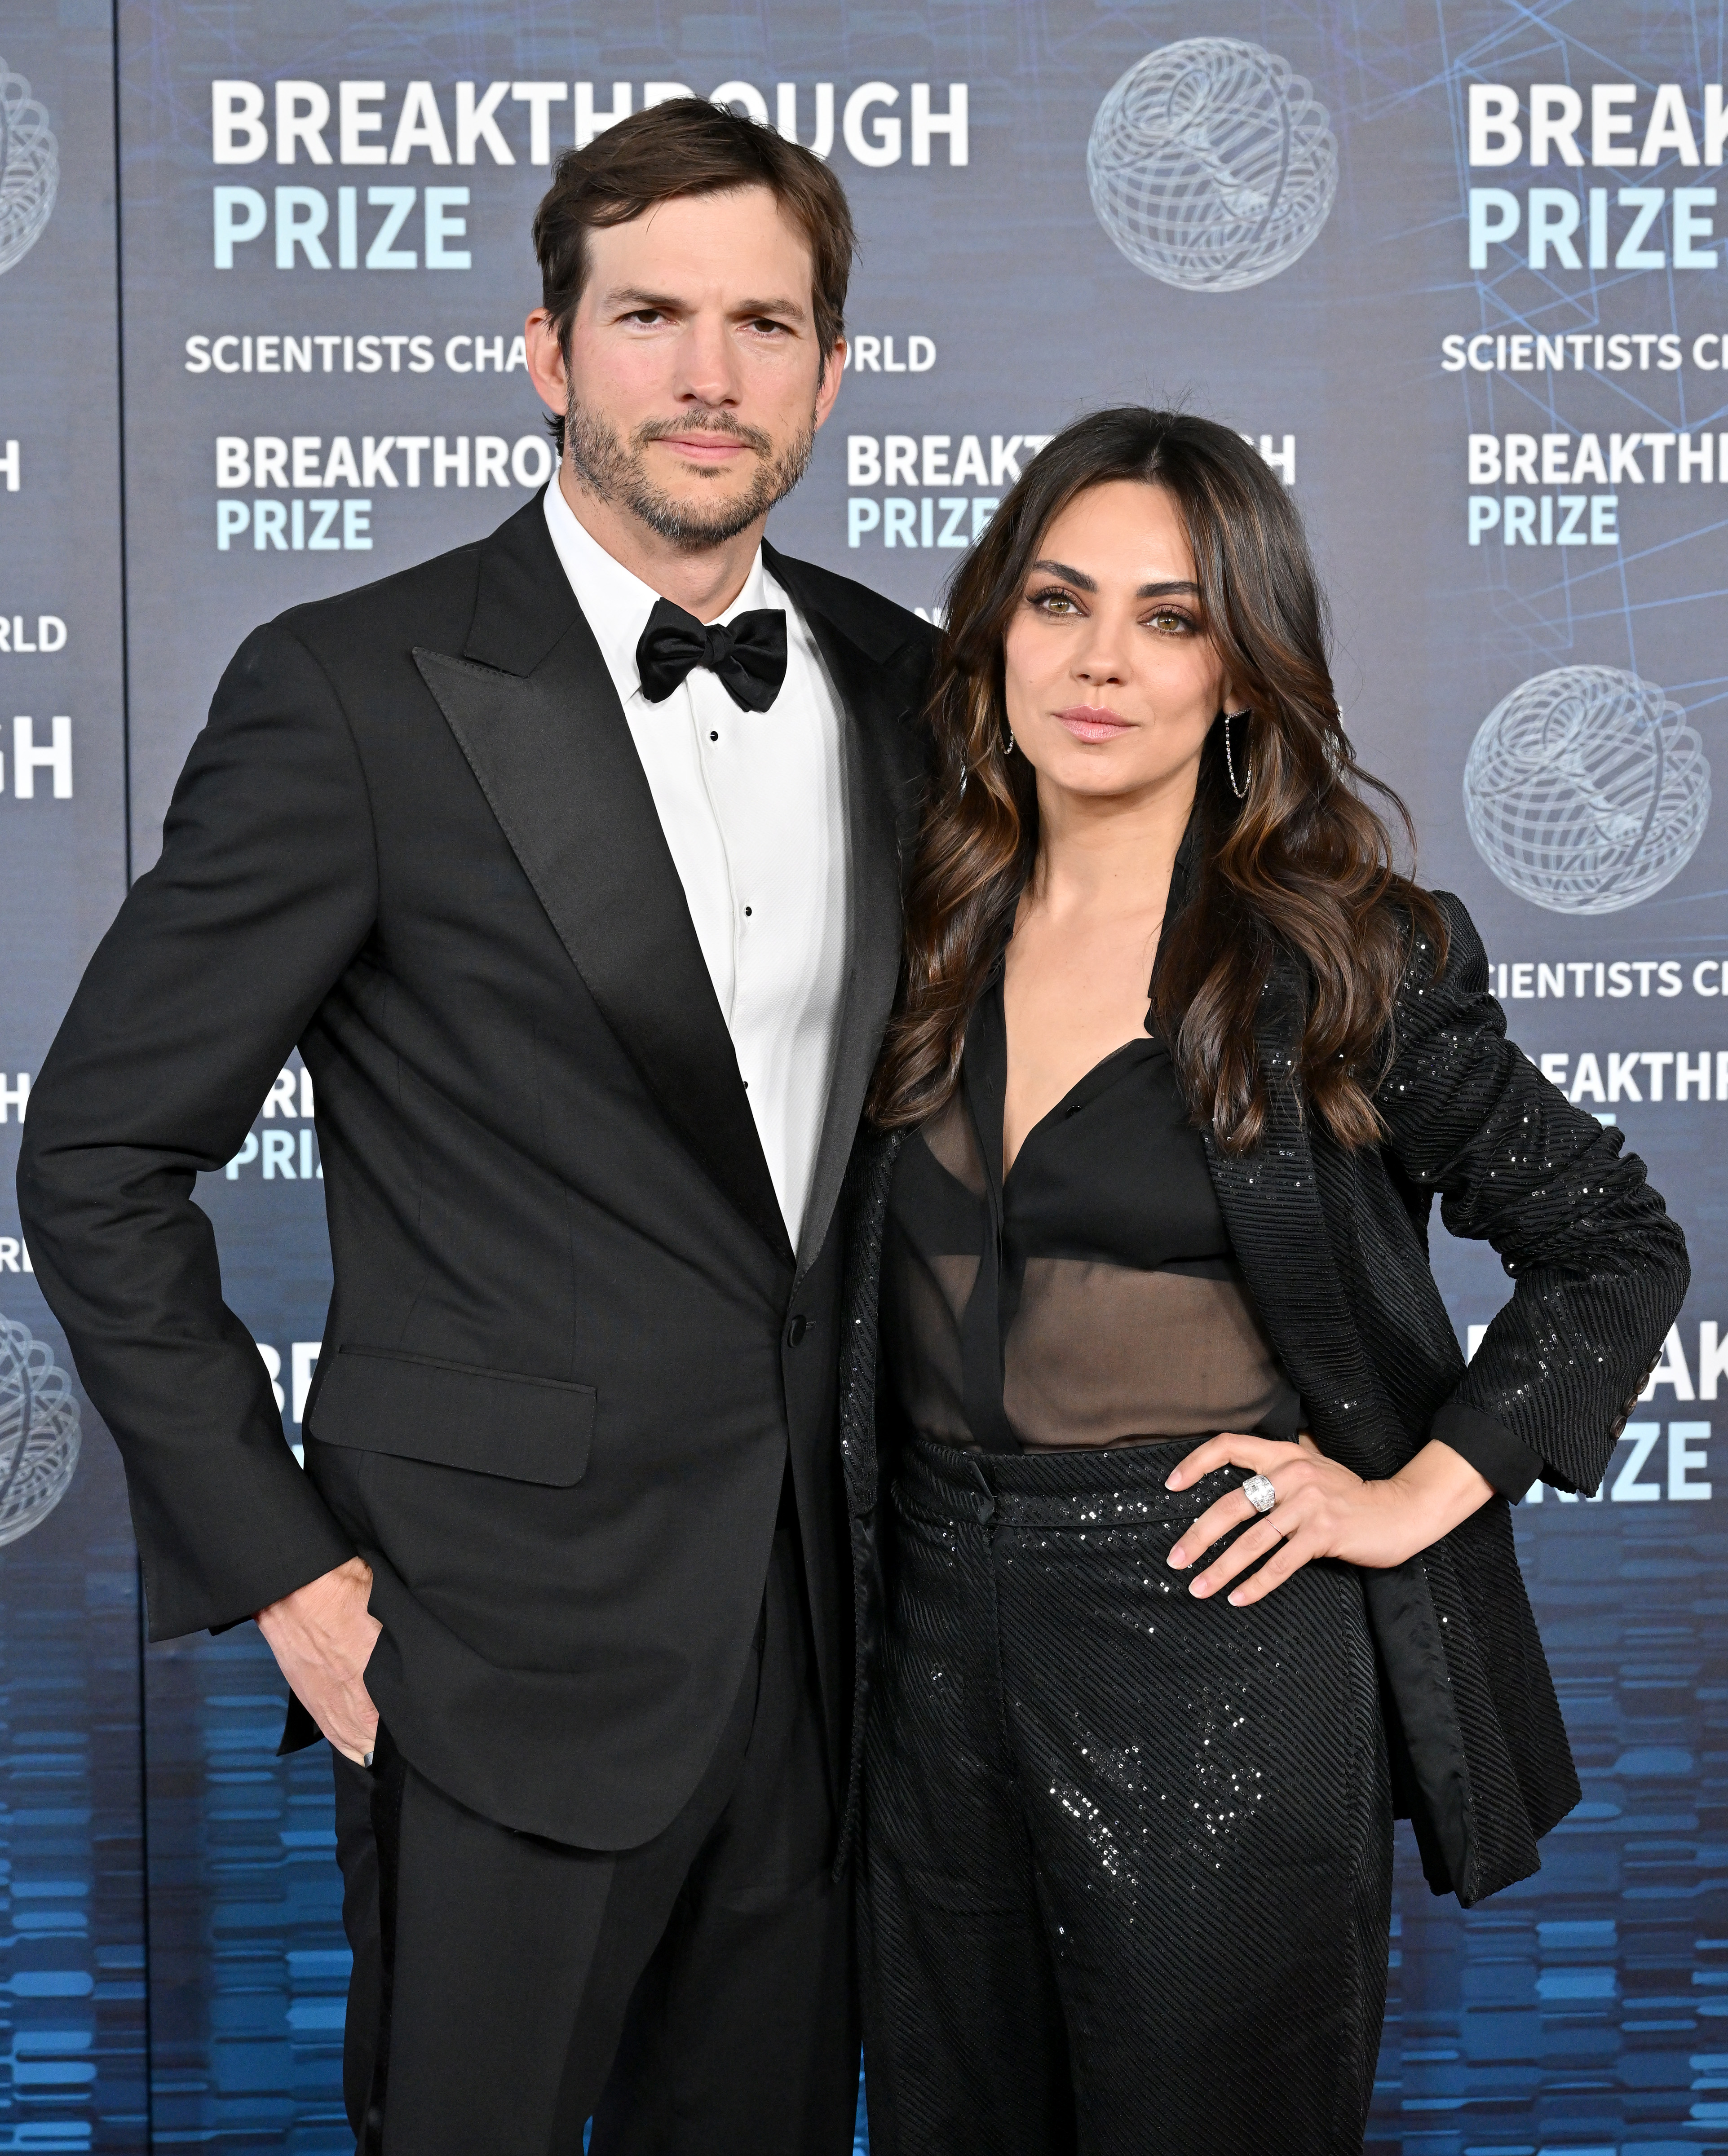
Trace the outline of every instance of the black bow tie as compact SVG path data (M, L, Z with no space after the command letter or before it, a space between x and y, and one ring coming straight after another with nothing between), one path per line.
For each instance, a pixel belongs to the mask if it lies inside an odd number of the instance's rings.
M637 646L636 658L643 695L652 704L669 697L695 666L711 670L736 704L746 710L765 711L772 706L782 684L787 669L786 617L782 609L758 609L741 613L730 623L704 625L690 613L664 598L657 600Z

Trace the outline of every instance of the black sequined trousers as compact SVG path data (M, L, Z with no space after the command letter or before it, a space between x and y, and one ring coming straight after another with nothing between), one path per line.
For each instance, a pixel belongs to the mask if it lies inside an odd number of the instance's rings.
M1023 1455L982 1455L920 1440L909 1446L890 1494L885 1616L865 1760L861 1871L866 2079L873 2156L1338 2156L1361 2150L1383 2015L1391 1884L1391 1803L1377 1675L1358 1574L1347 1566L1314 1563L1250 1609L1193 1599L1164 1560L1180 1530L1242 1475L1230 1469L1178 1494L1161 1486L1187 1443Z

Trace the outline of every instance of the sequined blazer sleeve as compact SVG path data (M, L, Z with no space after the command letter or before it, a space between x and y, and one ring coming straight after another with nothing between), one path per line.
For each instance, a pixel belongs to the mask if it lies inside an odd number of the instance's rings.
M1444 967L1426 937L1416 937L1396 1009L1393 1057L1375 1097L1387 1127L1387 1147L1415 1189L1440 1194L1443 1224L1453 1235L1490 1243L1515 1286L1432 1430L1479 1462L1498 1445L1523 1448L1526 1481L1540 1476L1563 1489L1594 1490L1683 1301L1690 1276L1684 1240L1636 1155L1623 1152L1623 1134L1572 1105L1505 1036L1505 1015L1491 993L1484 947L1461 901L1447 892L1435 894L1450 928Z

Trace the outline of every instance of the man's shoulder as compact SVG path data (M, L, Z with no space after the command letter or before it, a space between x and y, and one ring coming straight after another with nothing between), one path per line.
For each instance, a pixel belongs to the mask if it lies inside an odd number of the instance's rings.
M818 613L874 656L885 657L910 646L926 661L934 657L939 634L935 626L919 614L853 579L813 562L786 556L771 547L766 547L765 564L802 611Z
M484 541L478 539L353 589L293 606L274 618L269 626L290 635L321 654L377 649L380 638L397 645L427 642L447 648L454 633L458 649L473 613Z
M484 577L535 585L537 557L542 552L555 562L538 492L492 531L363 586L288 608L269 625L295 638L325 659L372 658L385 651L404 654L418 644L444 652L462 652L473 627ZM561 574L554 575L558 593L567 590Z

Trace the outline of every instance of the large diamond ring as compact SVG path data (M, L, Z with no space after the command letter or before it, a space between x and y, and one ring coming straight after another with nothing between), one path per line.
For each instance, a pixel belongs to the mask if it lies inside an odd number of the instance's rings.
M1264 1516L1272 1511L1277 1501L1277 1492L1272 1481L1264 1475L1255 1474L1247 1479L1240 1486L1241 1494L1244 1496L1257 1513Z

